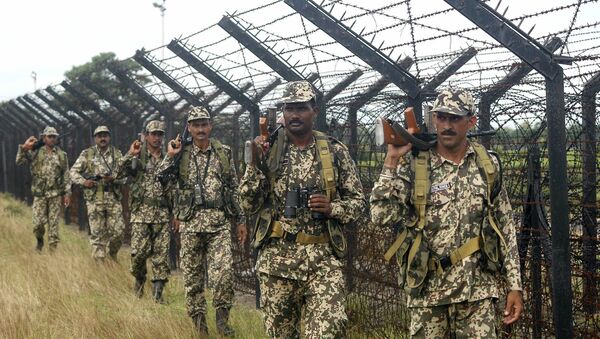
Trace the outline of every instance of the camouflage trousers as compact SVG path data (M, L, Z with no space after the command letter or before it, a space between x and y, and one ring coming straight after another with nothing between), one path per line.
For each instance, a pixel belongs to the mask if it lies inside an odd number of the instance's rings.
M117 201L108 203L98 204L89 201L86 205L88 214L90 230L90 242L92 246L92 257L96 259L104 259L108 254L112 258L116 259L117 255L122 243L124 224L122 212L122 207L120 202Z
M168 254L170 237L169 230L169 222L163 222L161 223L132 223L131 248L131 272L134 277L141 280L145 280L147 272L146 260L150 259L151 263L153 277L152 281L161 280L167 281L170 272L168 262Z
M272 338L300 338L302 321L304 327L303 338L344 338L348 319L345 310L345 291L344 278L341 270L336 269L325 272L318 272L307 281L301 281L283 278L262 273L259 274L261 297L260 301L264 324L268 335ZM301 319L303 314L305 319Z
M411 321L410 326L411 337L416 338L497 338L496 327L495 304L493 299L489 298L473 302L467 302L431 307L422 307L410 308Z
M182 232L181 237L181 267L183 274L183 278L187 311L190 316L194 317L200 314L206 314L207 308L204 292L205 284L205 277L207 273L214 289L213 298L213 305L215 309L221 308L230 309L233 303L234 294L233 285L233 263L231 233L229 225L216 232L208 233Z
M46 227L48 230L48 243L51 248L56 246L59 241L59 236L58 227L61 208L62 196L50 197L52 198L40 197L34 197L32 206L33 220L33 232L36 238L40 238L43 239Z

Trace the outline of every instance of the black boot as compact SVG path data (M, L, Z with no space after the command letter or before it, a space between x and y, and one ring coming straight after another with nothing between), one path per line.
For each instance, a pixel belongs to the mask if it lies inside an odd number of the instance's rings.
M141 298L143 296L144 290L145 278L139 279L141 278L136 278L135 284L134 287L134 294L139 298Z
M228 324L229 313L229 309L225 308L218 308L216 311L216 325L218 333L222 336L229 337L234 336L235 332Z
M164 288L165 282L164 280L155 280L157 281L153 281L153 297L155 302L162 304L164 303L163 299L162 294Z
M194 325L196 328L201 337L208 337L208 328L205 315L204 314L200 314L192 318Z
M41 252L44 244L44 239L42 238L36 238L37 240L36 251Z

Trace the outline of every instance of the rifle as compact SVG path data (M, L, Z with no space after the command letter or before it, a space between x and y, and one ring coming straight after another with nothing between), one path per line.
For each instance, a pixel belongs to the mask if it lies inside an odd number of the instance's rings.
M44 146L45 144L45 142L43 140L43 138L39 138L36 143L34 143L31 150L34 151L35 151ZM58 145L60 141L61 138L70 134L72 132L68 132L58 136L57 139L56 145Z
M397 122L388 118L378 117L375 132L375 141L378 146L386 144L391 144L397 146L402 146L412 142L413 149L421 151L426 151L435 145L437 139L437 135L433 133L426 133L421 131L417 124L413 108L408 106L404 111L407 128L405 128ZM496 130L488 130L468 133L467 138L496 134Z
M277 111L275 107L269 107L264 115L259 118L259 126L260 136L267 142L269 146L272 145L277 137L279 130L283 128L283 124L279 124L277 121ZM250 164L258 160L260 168L264 167L263 159L258 159L258 151L256 143L252 140L249 140L245 142L244 160L246 164Z
M192 139L189 135L189 131L187 125L187 114L184 121L184 129L182 133L180 138L181 142L180 147L182 148L180 152L176 154L176 155L172 164L157 175L159 182L164 186L169 182L178 178L179 174L179 165L181 161L183 154L183 148L187 145L192 144ZM176 144L173 142L171 142L171 147L175 148Z

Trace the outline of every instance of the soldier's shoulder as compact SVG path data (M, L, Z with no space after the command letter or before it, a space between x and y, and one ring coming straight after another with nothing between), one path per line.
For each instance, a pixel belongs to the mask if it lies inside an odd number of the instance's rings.
M332 136L329 136L327 137L330 144L331 144L334 151L335 152L348 152L348 147L342 142L338 139Z

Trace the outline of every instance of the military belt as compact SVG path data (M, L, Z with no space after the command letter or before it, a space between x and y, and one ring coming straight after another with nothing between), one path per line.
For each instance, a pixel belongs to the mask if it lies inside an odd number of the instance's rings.
M480 237L473 237L460 247L452 252L448 255L438 258L434 258L430 259L428 264L429 270L437 272L438 275L440 275L449 267L456 264L480 250Z
M279 238L283 239L287 241L294 242L300 244L305 244L328 243L329 241L329 237L328 233L322 233L319 235L313 235L307 234L303 232L294 233L290 233L284 230L283 229L279 221L274 221L273 224L272 232L270 236L272 238Z
M205 209L221 209L225 206L224 205L222 202L217 203L211 202L206 202L204 203L199 205L195 205L195 208L198 209L202 210Z

